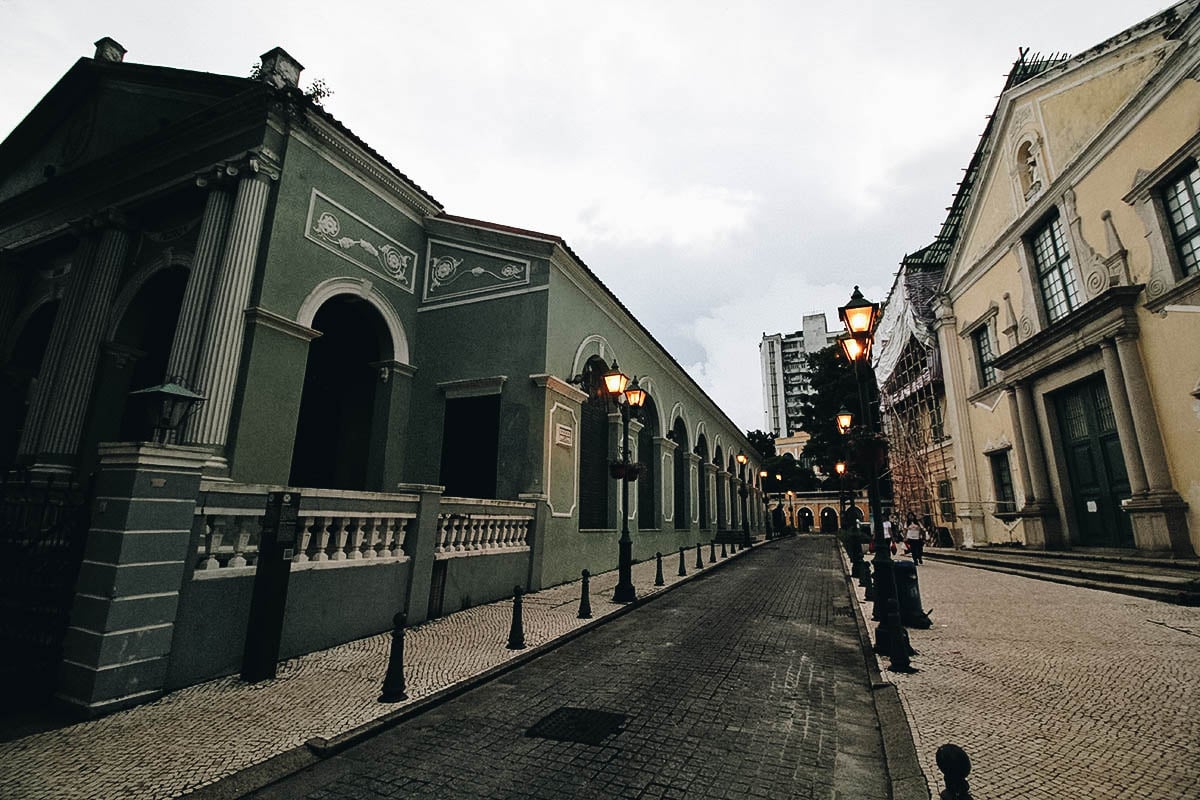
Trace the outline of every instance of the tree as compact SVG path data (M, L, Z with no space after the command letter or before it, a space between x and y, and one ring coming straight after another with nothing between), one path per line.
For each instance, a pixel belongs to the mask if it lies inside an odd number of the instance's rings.
M775 443L775 434L758 430L747 431L746 436L749 442L759 454L761 458L764 462L776 456Z
M805 455L820 472L827 476L835 474L834 465L838 460L847 460L846 443L837 428L835 418L839 411L844 408L854 414L856 426L866 422L864 403L867 396L876 397L873 373L866 365L858 365L863 384L861 395L855 373L855 366L849 363L839 346L832 345L806 356L811 392L803 396L800 405L800 428L811 436L805 447ZM877 400L871 410L872 419L878 420Z

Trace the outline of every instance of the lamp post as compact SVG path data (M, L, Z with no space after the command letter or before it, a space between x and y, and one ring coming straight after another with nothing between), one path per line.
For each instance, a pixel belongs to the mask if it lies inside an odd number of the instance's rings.
M794 500L794 493L791 489L787 491L788 505L788 514L791 521L793 532L800 532L800 527L799 522L795 515Z
M845 472L846 474L846 464L842 460L835 463L835 471L838 476L839 484L839 516L840 526L843 531L849 529L846 523Z
M746 548L752 547L752 541L750 531L748 516L748 477L745 472L745 467L748 462L748 456L743 452L739 452L736 456L737 463L740 465L739 473L743 483L739 489L742 504L743 543Z
M913 672L909 658L911 650L907 633L901 622L897 590L893 574L890 544L884 537L879 481L879 469L886 455L886 443L876 436L875 425L869 414L869 405L863 400L863 390L858 364L862 362L868 363L876 327L880 316L880 305L866 300L856 285L849 302L839 309L839 316L846 328L846 333L839 337L839 342L848 360L854 365L856 381L865 418L863 428L868 435L859 449L860 462L864 460L868 478L868 496L875 540L874 567L875 609L874 618L881 621L876 630L875 651L888 654L891 671ZM844 433L849 430L852 420L849 415L843 420L844 408L837 416L838 428Z
M766 480L769 474L767 470L763 469L759 471L760 485L763 489L764 521L764 525L767 539L772 539L772 524L770 516L769 501L769 497L766 488Z
M612 369L603 376L604 386L609 397L620 411L622 422L622 435L620 447L621 468L619 478L622 489L622 500L621 507L622 525L618 557L618 583L614 589L613 603L628 603L636 600L636 591L632 583L632 542L629 530L628 498L631 461L629 455L629 417L639 415L647 394L639 385L636 377L632 380L621 372L615 360Z

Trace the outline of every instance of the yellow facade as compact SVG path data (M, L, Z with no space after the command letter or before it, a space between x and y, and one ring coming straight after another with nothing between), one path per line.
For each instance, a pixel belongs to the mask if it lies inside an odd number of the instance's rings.
M1033 547L1130 549L1162 555L1193 556L1200 548L1200 325L1200 269L1184 263L1190 228L1168 217L1166 194L1188 186L1200 155L1200 18L1195 0L1188 0L1074 58L1041 65L1001 94L958 240L949 257L938 314L939 339L947 372L948 425L958 467L955 490L969 543L1019 542Z

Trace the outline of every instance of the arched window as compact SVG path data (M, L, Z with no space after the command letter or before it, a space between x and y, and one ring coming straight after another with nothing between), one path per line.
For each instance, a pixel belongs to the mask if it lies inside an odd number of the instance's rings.
M676 447L674 454L674 521L676 529L685 530L690 527L689 498L689 471L687 455L689 451L686 427L682 419L677 417L672 428L672 432Z
M659 528L659 510L656 506L656 483L659 466L655 454L654 440L660 435L658 427L658 414L652 397L647 396L640 418L643 426L638 435L638 460L643 466L643 472L640 476L637 484L638 498L638 529L643 530L650 530Z
M706 466L708 462L708 446L706 436L700 434L695 451L700 458L698 469L699 473L698 478L699 524L701 530L710 530L709 491Z
M729 527L728 520L727 498L728 482L718 477L717 484L717 528L720 530ZM718 445L715 450L713 462L717 467L719 471L722 470L723 455L722 448Z
M579 487L579 524L581 529L596 529L609 527L608 517L608 497L610 477L608 469L609 427L608 404L602 378L608 367L605 361L596 355L586 362L582 372L583 378L582 388L590 398L583 403L581 411Z

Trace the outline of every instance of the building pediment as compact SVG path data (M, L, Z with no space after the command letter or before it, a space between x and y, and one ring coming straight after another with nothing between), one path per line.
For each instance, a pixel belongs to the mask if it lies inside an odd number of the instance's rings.
M79 60L0 145L0 202L57 179L85 165L131 145L256 85L252 80L198 72L134 64L103 62L85 58Z

